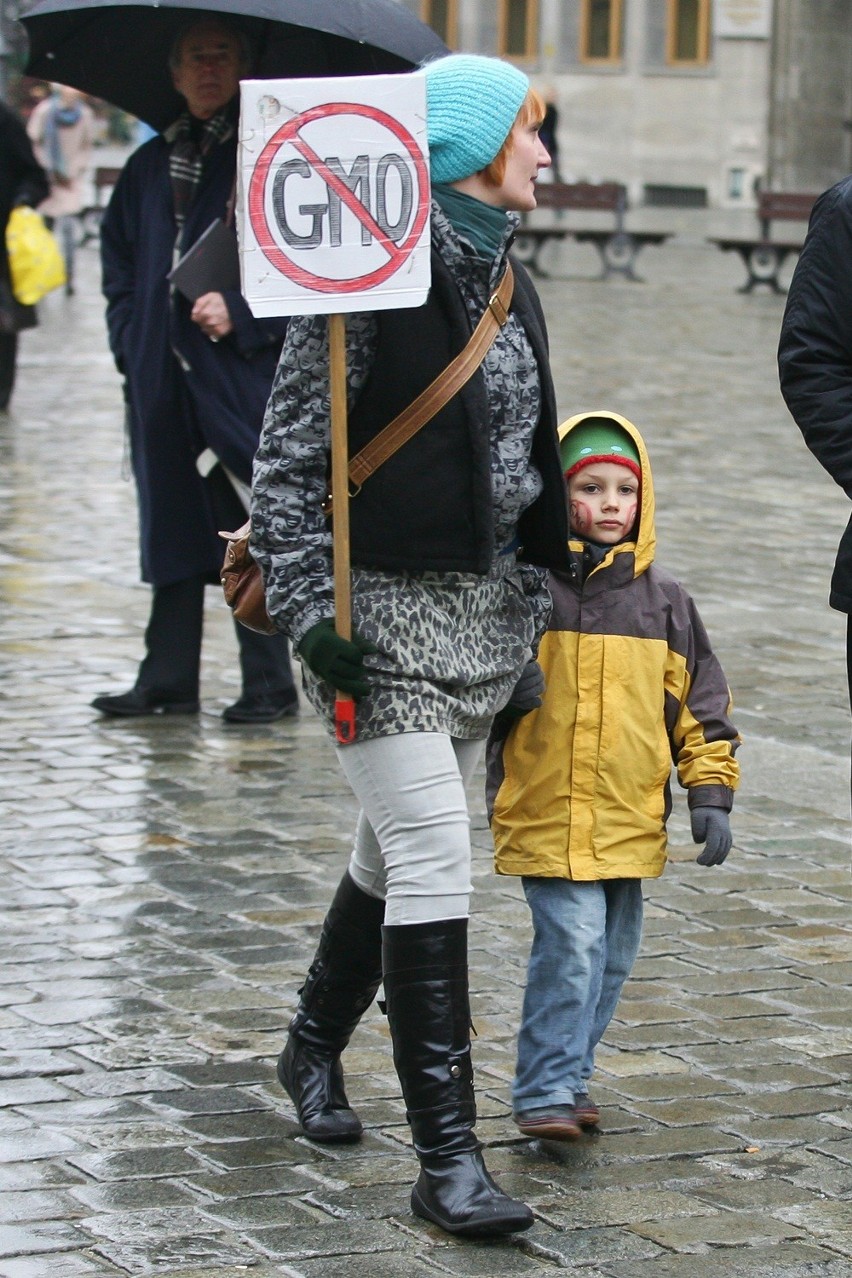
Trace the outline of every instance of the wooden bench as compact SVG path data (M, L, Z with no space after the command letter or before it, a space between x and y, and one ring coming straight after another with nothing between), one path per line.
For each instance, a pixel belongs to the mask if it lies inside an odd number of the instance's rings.
M641 248L648 244L659 245L671 236L668 232L633 231L626 228L627 194L625 187L617 182L581 183L542 183L536 187L537 210L552 210L560 220L546 225L529 225L526 217L518 231L514 248L519 258L541 277L547 275L540 262L541 251L548 241L572 238L578 242L594 244L601 261L601 280L618 273L637 282L640 278L635 272L635 260ZM612 215L612 225L594 227L576 227L561 220L567 212L590 212Z
M776 221L808 222L817 194L768 191L760 191L756 212L760 230L753 236L708 237L710 242L716 244L722 251L734 251L741 257L748 274L746 282L738 291L749 294L758 284L767 285L774 293L783 294L787 291L779 283L779 272L786 259L792 254L799 254L804 237L782 239L772 238L772 223Z
M95 204L84 208L79 215L81 228L81 244L85 244L98 238L102 216L109 198L122 170L120 167L111 167L101 166L95 168L93 178Z

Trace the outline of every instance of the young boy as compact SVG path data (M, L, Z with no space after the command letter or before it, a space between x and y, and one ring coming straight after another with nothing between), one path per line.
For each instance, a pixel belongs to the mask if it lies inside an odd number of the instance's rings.
M542 699L536 697L534 665L522 676L512 700L495 722L488 748L488 797L498 873L521 876L534 927L513 1087L513 1119L523 1134L570 1141L598 1122L599 1112L587 1094L596 1046L613 1015L638 951L642 922L642 878L660 876L666 862L666 822L671 806L669 779L673 759L681 785L688 789L693 839L707 844L697 859L701 865L721 865L731 847L729 813L740 773L734 754L740 739L729 717L730 693L692 599L683 587L654 563L654 489L645 444L635 426L616 414L602 412L574 417L559 428L571 523L572 573L550 573L553 613L537 657L546 681Z

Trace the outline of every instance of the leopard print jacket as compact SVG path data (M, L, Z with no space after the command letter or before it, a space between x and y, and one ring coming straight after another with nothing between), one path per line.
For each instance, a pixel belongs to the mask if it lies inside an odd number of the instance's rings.
M528 458L541 407L539 372L521 323L511 316L482 363L491 418L491 464L495 536L493 563L487 576L453 572L394 573L354 567L352 574L352 627L377 645L379 653L366 659L372 689L357 711L358 740L408 731L436 731L467 739L485 738L493 715L504 705L547 624L551 607L543 570L516 561L512 548L518 519L540 493L543 480ZM254 469L252 504L252 548L264 574L269 612L295 645L316 622L334 615L331 535L321 508L326 497L330 425L327 326L323 315L292 319L270 398ZM502 247L492 263L478 257L433 203L432 241L452 272L475 326L501 274L517 216L510 214ZM355 402L371 368L377 337L376 319L369 312L347 316L347 370L350 405ZM303 665L305 692L333 734L334 691Z

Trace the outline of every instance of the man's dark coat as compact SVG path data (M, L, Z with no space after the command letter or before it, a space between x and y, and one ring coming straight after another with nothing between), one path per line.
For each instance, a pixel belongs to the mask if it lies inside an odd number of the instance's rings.
M224 555L205 487L196 468L196 457L208 446L237 477L247 484L287 320L255 320L238 291L224 294L235 332L214 344L190 318L191 302L171 290L166 277L172 266L176 231L168 166L169 146L158 136L136 151L125 166L105 214L101 230L103 277L110 345L117 364L126 380L131 453L139 500L142 578L157 587L205 573L216 579ZM194 243L216 217L224 217L235 179L236 137L214 148L205 161L203 174L183 228L181 252Z
M848 177L819 197L812 212L808 233L791 283L783 322L778 353L781 391L809 449L852 500L852 177ZM831 584L830 606L848 614L852 613L852 517L840 541Z

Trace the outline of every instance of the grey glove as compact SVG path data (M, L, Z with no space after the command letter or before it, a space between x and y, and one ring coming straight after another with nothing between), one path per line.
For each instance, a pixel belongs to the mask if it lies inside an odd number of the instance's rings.
M545 688L545 679L541 668L536 660L530 660L525 667L518 679L507 704L495 717L495 726L507 729L517 720L540 706Z
M697 843L705 843L705 847L696 859L697 863L704 866L720 865L724 862L732 846L732 837L729 814L722 808L705 806L694 808L691 812L691 825L693 841Z

